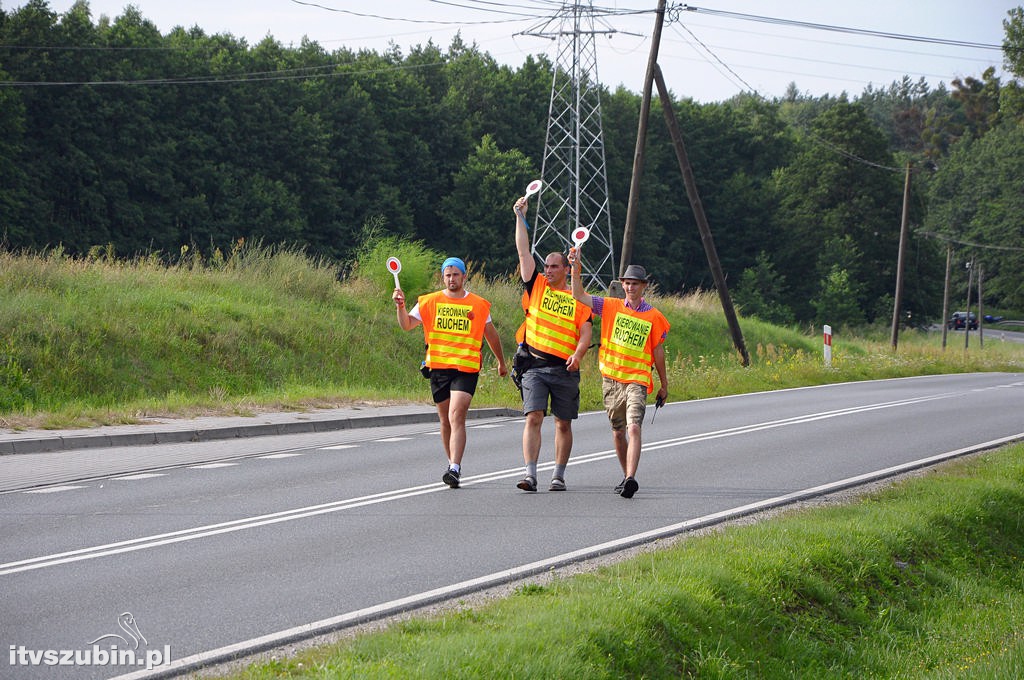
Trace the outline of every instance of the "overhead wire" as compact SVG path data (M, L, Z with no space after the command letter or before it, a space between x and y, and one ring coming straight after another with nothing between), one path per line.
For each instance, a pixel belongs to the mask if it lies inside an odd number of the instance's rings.
M331 7L319 3L302 0L291 0L294 4L321 9L326 11L364 18L368 18L386 21L391 21L411 23L419 23L437 25L442 25L458 23L463 24L474 24L482 22L458 22L438 20L428 20L394 17ZM485 23L494 23L489 21Z
M829 141L824 139L805 128L800 132L813 141L823 146L845 158L861 165L895 173L905 173L905 168L890 166L861 157ZM680 25L714 61L712 66L719 70L716 64L727 70L729 74L745 86L750 93L761 101L768 102L768 99L761 94L727 64L709 47L702 41L684 24L680 21ZM798 22L806 27L811 25L806 22ZM732 16L737 13L724 13Z
M238 73L234 74L152 78L77 81L22 81L0 80L0 88L57 87L88 86L92 87L113 86L141 86L178 85L283 81L319 77L337 77L380 72L380 69L338 72L333 70L348 63L333 62L329 64L272 71ZM440 25L495 24L514 22L536 21L542 15L518 13L519 18L507 19L494 19L479 22L427 20L405 17L395 17L335 8L304 0L291 0L294 4L310 6L333 12L388 21L398 21L416 24L425 23ZM172 46L84 46L8 45L0 44L0 49L57 51L66 50L77 50L103 52L142 51L187 51L195 48ZM427 0L439 4L448 4L495 13L496 9L471 7L441 0ZM427 68L430 64L419 64L412 66L394 66L388 70L418 69ZM513 6L506 3L492 2L485 4ZM212 51L218 50L220 46L212 45L207 48Z
M318 8L326 11L361 17L388 21L440 25L474 25L508 23L521 21L525 18L535 20L537 15L501 10L501 14L515 15L522 18L496 19L481 21L468 21L464 20L454 21L435 19L420 19L405 17L398 17L338 8L306 0L290 0L294 4ZM433 3L480 11L487 11L494 12L498 10L470 7L462 3L446 2L439 0L427 0Z
M928 43L979 49L1003 50L1003 45L939 38L856 28L763 16L711 9L687 5L682 5L681 9L685 11L727 18L818 30L897 40Z
M535 21L544 17L537 13L543 9L563 8L566 4L560 0L520 0L516 2L504 2L497 0L426 0L433 4L451 6L505 17L511 15L518 18L495 18L485 21L473 22L389 16L384 14L342 9L308 0L290 0L295 4L313 7L328 11L388 21L441 25L495 24L525 21ZM860 35L882 35L942 44L967 44L974 46L995 47L981 43L971 43L858 29L714 10L675 3L670 8L670 16L679 16L683 11L766 23L845 32ZM42 85L66 86L81 85L156 85L165 84L261 81L272 80L273 76L266 73L234 74L227 77L214 75L184 78L150 78L134 80L43 82L39 81L24 82L0 81L0 87ZM688 28L683 27L714 61L715 67L721 74L724 68L730 75L727 79L740 82L751 92L757 91ZM150 47L112 46L39 46L38 49L68 49L124 51L129 50L180 50L189 48L173 46ZM652 9L628 9L618 7L593 6L594 12L609 16L622 16L653 13ZM0 45L2 49L34 49L37 47L20 45ZM283 72L279 79L291 79L297 77L293 73ZM317 68L328 69L332 65L310 68L311 73Z
M842 42L842 48L849 49L884 52L894 54L901 54L934 58L952 58L949 54L933 52L922 52L918 50L898 49L891 47L880 47L875 45L852 42ZM728 31L730 35L745 34L761 38L774 38L783 39L790 42L798 42L834 46L838 44L833 40L823 40L805 37L800 37L778 33L768 33L761 31L751 31L730 27ZM977 58L958 56L957 59L965 61L975 61L981 63L991 63L991 58ZM723 30L719 27L707 24L698 24L688 20L687 25L696 27Z
M929 231L917 230L914 232L926 237L968 247L991 250L999 250L1019 252L1024 252L1024 247L1006 246L983 244L967 241L960 240L947 235Z
M704 44L707 50L718 49L733 53L746 54L784 60L794 60L804 63L843 67L855 69L864 67L860 64L811 58L804 56L790 56L780 53L751 50L728 46ZM896 50L866 45L844 44L844 49L857 49L935 58L951 58L947 55L907 50ZM794 71L790 69L773 69L760 65L742 65L743 70L776 73L790 73L820 79L821 74ZM916 76L952 80L955 76L948 73L939 73L923 72L918 70L911 74ZM830 80L842 80L863 85L871 83L861 78L850 78L838 77L832 72L826 77ZM906 69L887 68L871 66L872 71L908 75ZM797 38L786 36L786 40L816 43L833 46L834 42ZM991 59L956 57L962 61L975 61L980 64L991 65ZM691 47L692 43L680 34L681 42ZM688 22L685 26L688 33L692 34L690 27L695 25ZM679 27L673 26L675 33L679 35ZM714 28L702 24L701 28ZM761 33L752 33L759 36L766 35ZM782 38L782 36L768 36ZM730 30L735 33L740 31Z

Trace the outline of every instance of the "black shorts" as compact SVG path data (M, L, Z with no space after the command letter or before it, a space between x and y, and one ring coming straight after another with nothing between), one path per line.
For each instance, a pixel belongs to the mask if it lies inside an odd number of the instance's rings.
M460 371L456 369L430 369L430 385L434 403L438 404L450 399L452 391L466 392L471 395L475 394L479 376L478 372L470 373Z

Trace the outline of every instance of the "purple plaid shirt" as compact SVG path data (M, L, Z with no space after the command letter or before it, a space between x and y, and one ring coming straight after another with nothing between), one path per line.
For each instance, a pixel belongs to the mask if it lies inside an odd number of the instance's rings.
M595 295L591 297L593 302L592 310L594 314L599 316L602 314L604 301L604 297ZM625 302L626 307L637 312L645 312L651 310L653 307L642 298L638 307L634 309L627 300Z

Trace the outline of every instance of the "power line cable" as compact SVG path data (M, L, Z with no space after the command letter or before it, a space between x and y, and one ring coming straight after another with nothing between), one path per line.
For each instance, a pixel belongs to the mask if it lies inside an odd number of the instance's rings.
M943 59L955 58L962 61L973 61L985 64L991 64L993 59L958 56L954 57L949 54L936 52L923 52L918 50L902 49L895 49L891 47L880 47L876 45L860 44L853 42L846 42L838 43L833 40L824 40L760 31L749 31L735 28L723 29L720 25L701 24L687 20L686 24L692 27L704 28L721 31L728 30L729 35L742 34L752 35L758 38L775 38L789 41L824 45L834 47L840 45L847 49L864 50L896 54ZM728 50L735 50L735 48L716 46Z
M1005 246L981 244L973 242L959 240L952 237L934 232L920 230L916 230L917 233L929 238L932 238L946 242L969 247L990 250L999 250L1019 252L1024 252L1024 247Z
M305 0L290 0L295 4L312 7L332 12L365 18L370 18L385 21L440 25L484 25L519 22L526 19L535 20L539 17L534 14L530 14L502 11L502 14L514 15L522 18L497 19L476 21L469 21L463 20L455 21L432 19L419 19L403 17L397 17L337 8ZM433 2L467 9L482 10L482 8L475 8L451 2L440 2L440 0L430 0Z
M520 21L535 21L541 18L537 13L542 8L564 8L565 3L558 0L524 0L532 4L500 2L496 0L463 0L456 2L449 0L427 0L432 3L503 15L511 14L523 18L515 19L508 18L474 22L433 20L397 17L337 8L305 0L290 0L296 4L362 17L422 24L447 25L471 25L513 23ZM677 21L683 11L775 24L844 32L854 34L918 40L923 42L992 48L997 46L883 32L849 28L700 8L676 3L669 7L669 17ZM48 82L44 81L0 81L0 87L16 86L24 87L36 84L64 86L83 85L178 84L184 82L243 82L247 80L270 80L262 74L239 74L228 79L221 76L208 76L188 79L171 77L134 80ZM0 45L0 48L14 49L124 51L190 50L189 47L167 46L156 47L92 46L42 46ZM623 9L616 7L595 7L595 13L618 17L653 13L652 9ZM735 78L750 90L755 90L706 45L701 43L706 52ZM532 15L516 10L533 10ZM686 27L695 40L701 41ZM284 75L280 79L287 79L294 76Z
M1003 50L1005 46L988 43L984 43L887 32L869 29L863 29L777 18L719 10L715 10L687 5L682 5L681 9L685 11L727 18L826 31L897 40L928 43L982 49Z
M825 147L847 159L860 164L889 172L902 173L906 169L889 166L866 159L844 149L806 129L800 131L813 141ZM678 24L689 34L712 59L739 81L756 97L763 102L769 103L767 99L748 83L727 64L720 58L684 24Z
M324 70L353 65L349 63L335 63L319 66L274 71L256 72L218 76L212 75L175 78L159 78L124 80L94 81L0 81L0 88L13 87L56 87L87 86L91 87L114 86L150 86L255 83L322 78L335 78L410 70L419 70L443 66L444 62L397 66L375 69L347 70L334 70L322 73L308 73L307 71Z

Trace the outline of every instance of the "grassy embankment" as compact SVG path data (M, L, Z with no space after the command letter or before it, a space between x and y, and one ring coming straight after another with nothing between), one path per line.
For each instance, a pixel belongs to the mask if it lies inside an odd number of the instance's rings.
M514 596L484 607L400 623L385 632L247 670L243 677L512 677L1018 677L1024 669L1024 581L1019 550L1024 541L1024 447L1017 446L946 468L844 507L792 513L768 523L730 528L588 574L521 588ZM421 334L398 331L389 297L392 282L382 263L389 253L402 257L402 282L410 296L430 289L437 257L416 247L385 243L363 257L370 265L339 283L338 268L294 253L249 249L204 261L187 257L171 268L152 261L70 260L55 252L43 256L0 254L0 424L11 427L64 427L136 421L152 414L249 413L262 409L303 409L362 401L426 401L426 387L417 370L422 350ZM890 350L887 339L836 337L832 369L822 368L818 330L806 333L743 320L752 367L740 368L714 297L655 298L674 326L669 338L671 398L681 399L859 379L980 370L1022 370L1022 349L994 338L965 352L958 334L943 352L935 335L904 332L898 353ZM512 332L520 319L518 284L508 280L486 282L478 276L471 287L495 302L493 314L511 353ZM489 371L474 404L517 406L516 390ZM584 369L584 409L600 405L593 352Z
M187 254L169 268L153 258L124 261L103 256L72 260L55 251L40 256L0 252L0 426L60 428L137 422L150 415L247 414L269 409L306 409L363 402L429 402L427 386L417 370L423 353L421 330L405 333L398 329L390 296L393 280L382 264L388 255L397 254L403 262L402 283L409 297L434 289L438 255L413 245L384 241L369 247L360 260L368 264L341 278L339 267L292 252L250 247L204 259ZM902 333L898 352L891 352L887 338L835 337L833 368L822 367L820 329L802 332L744 319L741 324L753 365L741 367L715 295L703 294L684 297L651 297L673 323L667 344L671 399L678 400L813 384L930 373L1020 369L1024 362L1019 347L992 339L965 352L957 333L943 352L937 334ZM519 281L475 276L469 287L493 301L492 315L503 338L507 358L513 353L513 333L522 318ZM518 407L520 398L509 380L498 379L489 350L485 350L485 369L474 405ZM595 350L584 359L582 408L601 407Z

